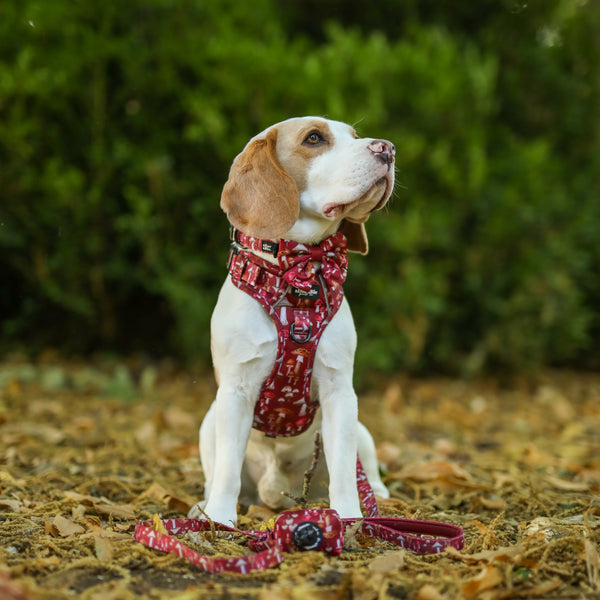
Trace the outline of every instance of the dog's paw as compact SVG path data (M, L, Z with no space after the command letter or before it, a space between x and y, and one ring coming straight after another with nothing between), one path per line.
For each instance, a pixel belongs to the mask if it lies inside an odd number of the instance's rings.
M371 482L372 489L376 496L386 499L390 497L389 491L385 485L381 482Z
M206 505L206 501L201 501L192 506L188 512L187 517L194 519L206 519L204 511L204 506Z
M196 504L188 511L188 518L193 518L197 519L210 520L214 522L229 526L235 526L237 519L237 514L235 510L230 511L219 509L213 509L204 501Z
M350 498L335 502L333 500L330 504L330 507L338 512L341 518L346 519L353 519L362 518L362 513L360 508L360 504L358 500L358 494L356 498L350 499Z

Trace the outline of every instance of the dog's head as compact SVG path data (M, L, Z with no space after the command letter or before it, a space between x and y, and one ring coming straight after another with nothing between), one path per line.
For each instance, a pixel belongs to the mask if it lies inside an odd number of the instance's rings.
M348 249L366 254L368 246L364 224L371 212L384 206L393 190L395 149L390 141L370 138L359 138L353 127L343 123L316 117L302 117L287 120L270 127L252 139L234 161L221 198L221 206L231 223L246 234L261 238L276 239L283 237L303 242L318 242L324 237L342 228L348 239Z

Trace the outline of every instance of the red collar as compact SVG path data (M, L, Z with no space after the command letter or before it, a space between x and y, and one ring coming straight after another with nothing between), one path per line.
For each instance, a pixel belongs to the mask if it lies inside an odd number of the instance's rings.
M260 239L246 234L232 227L230 232L232 252L236 254L243 250L255 251L271 254L277 259L280 271L279 275L284 278L282 284L286 282L298 290L309 292L312 286L317 283L316 279L318 272L314 266L313 262L320 262L320 272L330 286L336 283L342 285L346 279L348 262L347 247L347 242L344 234L340 231L324 239L318 244L310 245L288 240L273 241Z

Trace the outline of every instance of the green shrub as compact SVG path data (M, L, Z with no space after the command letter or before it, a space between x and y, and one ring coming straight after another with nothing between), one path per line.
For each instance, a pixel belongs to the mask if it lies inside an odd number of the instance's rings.
M600 253L597 236L600 229L598 120L592 117L600 99L597 29L600 13L596 5L557 0L525 7L508 1L459 13L430 2L418 4L384 0L380 15L398 13L398 20L366 29L358 7L350 3L342 22L327 22L316 32L297 19L298 30L271 0L247 4L224 0L209 3L138 0L123 4L26 1L0 4L0 299L2 348L51 346L82 353L100 349L208 359L209 319L225 270L228 225L217 204L231 161L251 136L272 123L293 115L318 114L354 123L362 134L392 139L397 147L398 184L391 204L369 222L371 256L353 256L347 290L359 330L358 378L374 371L437 369L468 373L495 366L523 369L546 364L599 364L600 351L594 341L600 331ZM296 12L312 6L288 2Z

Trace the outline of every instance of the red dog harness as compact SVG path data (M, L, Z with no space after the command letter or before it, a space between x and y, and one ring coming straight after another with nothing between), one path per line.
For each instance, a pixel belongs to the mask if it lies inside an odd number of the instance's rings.
M286 240L275 242L252 237L232 228L229 267L233 284L256 299L265 309L277 327L278 347L273 370L263 385L255 409L253 427L272 437L286 437L298 435L310 427L319 405L310 399L311 376L318 343L325 328L337 311L343 299L343 284L346 277L348 260L345 235L339 232L327 238L317 245L308 245ZM253 251L270 253L278 260L275 264L256 255ZM314 263L321 263L317 269Z

